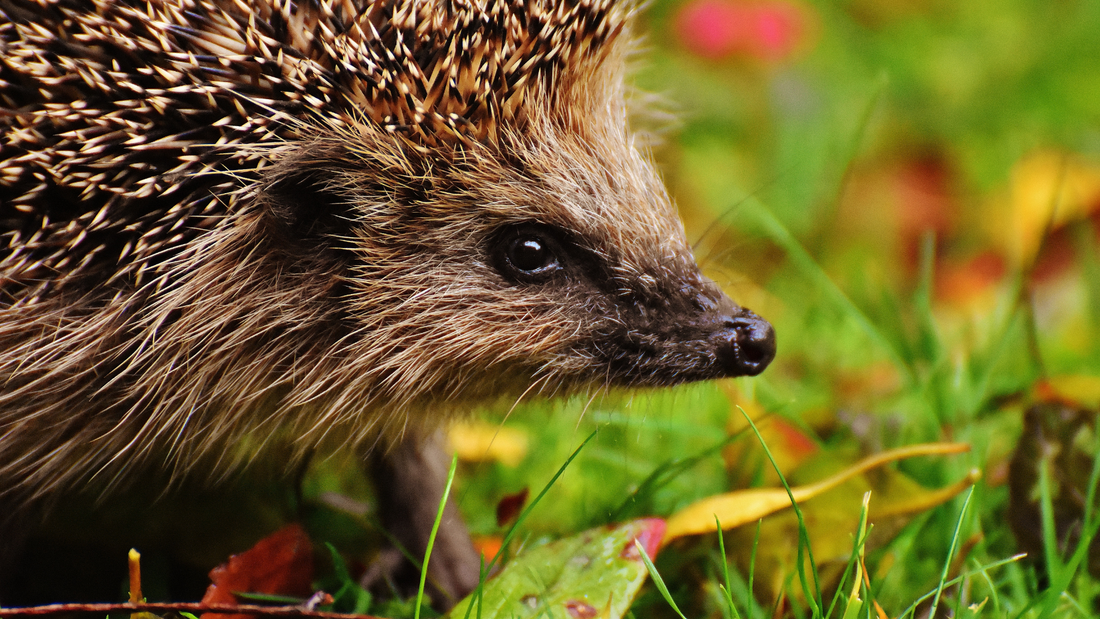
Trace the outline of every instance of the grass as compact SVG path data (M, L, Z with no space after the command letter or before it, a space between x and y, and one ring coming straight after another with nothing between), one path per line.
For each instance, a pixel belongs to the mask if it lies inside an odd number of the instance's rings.
M420 578L416 598L414 619L419 619L421 610L424 605L425 600L424 596L428 573L428 566L436 538L450 494L457 468L457 456L453 456L448 472L444 489L442 493L437 512L425 551L425 559L420 568Z

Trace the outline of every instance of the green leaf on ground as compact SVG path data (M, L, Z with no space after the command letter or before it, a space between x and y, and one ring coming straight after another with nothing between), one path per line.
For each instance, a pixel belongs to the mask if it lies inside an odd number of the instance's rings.
M476 592L461 602L446 616L450 619L478 618L485 619L508 619L530 617L581 619L596 617L616 619L624 615L649 574L635 543L636 539L650 557L655 555L664 536L665 523L662 519L650 518L636 520L615 526L594 528L571 537L552 542L523 552L498 575L483 586L479 603Z

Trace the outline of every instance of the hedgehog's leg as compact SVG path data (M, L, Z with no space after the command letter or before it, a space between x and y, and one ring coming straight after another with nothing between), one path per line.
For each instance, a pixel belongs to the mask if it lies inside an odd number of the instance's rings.
M444 451L442 433L438 432L427 438L407 437L389 450L376 449L370 457L382 523L413 556L423 557L445 485L449 462ZM448 609L476 587L479 578L480 562L465 525L453 501L448 500L428 565L429 581L435 589L433 597L436 609ZM409 564L398 570L401 578L407 573L415 583L418 576Z

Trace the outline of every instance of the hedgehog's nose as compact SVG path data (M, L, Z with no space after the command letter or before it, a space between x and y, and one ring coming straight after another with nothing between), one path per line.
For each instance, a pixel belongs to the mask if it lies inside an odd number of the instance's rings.
M776 341L774 329L770 323L748 310L742 310L741 316L727 317L724 322L724 328L713 335L717 345L718 361L729 376L754 376L760 373L770 364L776 353Z

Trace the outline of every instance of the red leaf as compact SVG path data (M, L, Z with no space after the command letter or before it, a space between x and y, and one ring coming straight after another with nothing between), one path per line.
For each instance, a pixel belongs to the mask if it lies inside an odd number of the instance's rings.
M299 525L291 524L259 541L250 549L238 555L231 556L228 562L212 570L210 576L212 582L202 599L202 603L239 603L233 592L244 592L307 597L312 593L313 565L313 548L309 537ZM203 619L246 619L252 615L238 615L203 613Z
M507 525L517 518L528 500L529 490L527 487L516 493L504 496L498 503L496 509L496 518L498 527L502 527Z
M636 541L651 559L655 558L664 540L666 529L666 521L660 518L645 518L637 521L642 527L635 536L624 547L620 555L624 559L639 561L641 558Z

